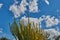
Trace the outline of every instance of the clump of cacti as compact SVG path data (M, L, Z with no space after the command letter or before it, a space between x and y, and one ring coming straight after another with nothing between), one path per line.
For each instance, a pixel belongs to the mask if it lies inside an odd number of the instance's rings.
M45 36L43 35L44 33L43 34L44 31L40 29L38 31L38 28L33 26L35 28L32 28L30 22L29 24L29 20L28 19L28 23L25 27L22 21L19 22L19 24L18 26L15 20L14 19L14 23L11 25L10 26L12 27L10 27L12 35L14 36L16 40L17 40L18 37L18 40L47 40ZM34 26L34 23L33 24Z

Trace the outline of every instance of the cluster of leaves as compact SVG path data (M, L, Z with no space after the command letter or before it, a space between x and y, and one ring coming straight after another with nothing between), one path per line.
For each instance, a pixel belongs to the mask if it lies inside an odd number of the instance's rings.
M31 27L31 23L29 23L29 19L28 18L28 23L25 27L22 21L19 21L19 26L16 22L16 20L14 20L14 23L10 25L11 32L13 36L14 36L16 40L18 39L19 40L47 40L48 35L47 37L45 33L44 35L44 31L39 27L40 28L35 27L34 22L33 25L34 28ZM38 29L39 29L39 30L38 31Z

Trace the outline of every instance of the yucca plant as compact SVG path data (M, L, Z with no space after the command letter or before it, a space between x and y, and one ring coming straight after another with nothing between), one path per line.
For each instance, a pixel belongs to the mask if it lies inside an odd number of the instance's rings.
M14 23L10 25L11 32L12 34L16 39L17 40L18 37L18 40L48 40L46 38L43 34L45 33L42 32L44 31L39 28L37 26L36 28L33 21L33 26L34 28L31 27L31 23L29 23L29 19L28 17L28 22L27 26L24 26L23 21L19 21L19 26L16 22L16 20L14 20ZM36 23L36 25L37 25L37 24ZM39 29L39 30L38 31L38 29Z

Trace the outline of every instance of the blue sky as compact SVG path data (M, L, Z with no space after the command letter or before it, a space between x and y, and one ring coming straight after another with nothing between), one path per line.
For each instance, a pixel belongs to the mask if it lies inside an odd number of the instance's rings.
M6 35L8 35L6 36L10 38L11 36L11 40L12 39L11 35L12 36L10 32L9 26L10 25L8 24L13 22L14 15L13 12L9 10L10 6L14 3L14 0L0 0L0 3L4 5L0 8L0 31L2 27L2 29L3 29L1 34L0 32L0 36ZM30 18L31 17L38 18L42 16L43 15L49 15L54 16L59 19L60 17L60 0L47 0L49 1L49 5L44 1L46 0L38 0L38 6L39 12L34 12L36 13L30 12ZM24 15L23 13L19 18L20 18L25 15L25 16L29 16L26 14L29 13L27 10ZM42 28L44 29L47 28L43 26ZM60 28L59 25L60 27L59 23L57 26ZM48 27L51 28L56 28L54 27ZM21 0L17 0L20 2L21 2ZM29 1L30 0L28 0L28 1Z

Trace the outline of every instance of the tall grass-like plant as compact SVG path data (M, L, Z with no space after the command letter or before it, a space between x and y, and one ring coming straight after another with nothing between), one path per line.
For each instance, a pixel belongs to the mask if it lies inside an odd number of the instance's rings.
M31 27L31 23L29 23L29 18L28 18L28 24L25 27L23 21L19 21L19 25L16 23L16 20L14 20L14 23L13 23L10 25L10 30L11 30L12 35L15 37L16 40L17 40L18 37L18 40L48 40L46 39L48 37L44 36L44 31L43 30L42 31L40 27L39 28L38 27L35 27L34 22L33 22L33 27ZM36 25L37 25L37 24ZM34 27L34 28L33 27ZM39 30L38 30L39 29Z

